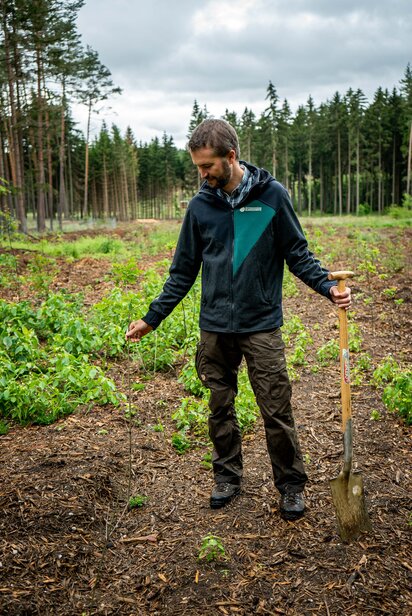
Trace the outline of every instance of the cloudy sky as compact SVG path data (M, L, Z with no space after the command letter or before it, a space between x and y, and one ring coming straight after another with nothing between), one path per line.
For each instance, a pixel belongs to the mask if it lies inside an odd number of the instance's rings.
M287 98L294 111L311 94L317 104L332 97L337 90L343 94L349 87L360 88L370 98L379 85L391 89L398 86L408 62L412 62L412 0L86 0L85 6L80 10L78 24L84 45L88 44L98 51L101 60L111 71L115 85L122 87L123 94L110 100L111 109L103 108L93 121L93 132L98 132L103 117L108 124L115 123L123 130L130 125L137 140L148 141L164 132L173 136L178 147L184 147L194 99L216 117L220 117L227 109L242 113L246 105L258 115L265 109L266 89L270 80L274 84L281 99ZM85 128L85 109L77 108L74 114L81 128Z

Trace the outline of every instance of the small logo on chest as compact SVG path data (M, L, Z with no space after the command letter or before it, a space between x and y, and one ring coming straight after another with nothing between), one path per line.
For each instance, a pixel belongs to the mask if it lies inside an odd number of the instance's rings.
M245 206L240 208L240 212L257 212L262 211L262 207L258 206Z

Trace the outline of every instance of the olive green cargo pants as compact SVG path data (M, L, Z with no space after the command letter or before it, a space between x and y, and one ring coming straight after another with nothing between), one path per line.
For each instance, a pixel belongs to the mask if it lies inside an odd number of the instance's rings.
M242 459L241 434L235 411L235 397L237 393L237 375L243 356L246 361L249 377L264 423L267 447L271 462L275 485L282 494L289 485L294 491L302 491L307 480L294 423L291 406L291 387L287 372L283 341L281 335L280 328L270 332L262 332L246 334L224 334L201 331L201 339L197 347L196 360L197 373L203 384L210 389L209 407L211 413L209 419L209 434L214 447L212 459L215 481L240 484L242 477Z

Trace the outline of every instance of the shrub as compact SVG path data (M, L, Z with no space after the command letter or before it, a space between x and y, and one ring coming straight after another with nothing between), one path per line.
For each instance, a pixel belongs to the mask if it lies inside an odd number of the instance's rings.
M407 371L396 374L390 384L386 386L383 392L382 399L389 411L397 413L408 425L412 425L412 371Z
M373 374L372 379L373 384L377 387L383 387L382 400L389 411L397 413L408 425L412 423L412 371L408 369L403 371L400 366L390 354L378 365Z
M377 367L374 371L372 377L372 383L377 387L382 386L391 382L399 371L400 367L392 355L388 355Z
M183 431L191 430L195 435L203 435L207 433L208 410L207 403L203 400L199 400L192 397L187 397L182 399L180 407L172 414L172 418L176 423L178 430Z
M371 208L370 204L366 203L360 203L359 206L358 212L360 216L365 216L371 213Z

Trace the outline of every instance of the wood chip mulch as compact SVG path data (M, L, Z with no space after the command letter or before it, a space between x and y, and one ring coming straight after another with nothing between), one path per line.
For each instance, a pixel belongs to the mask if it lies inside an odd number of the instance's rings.
M379 391L366 384L353 388L354 456L357 468L362 471L373 530L348 546L341 541L337 532L329 482L343 466L340 420L339 376L335 364L312 373L316 349L337 334L336 313L331 304L299 285L301 294L284 302L286 313L298 314L313 333L314 347L308 354L308 366L299 369L300 380L293 384L295 417L310 480L306 490L307 515L295 523L281 520L260 420L252 433L244 436L244 481L242 494L223 510L210 510L208 502L213 475L201 462L209 447L205 442L180 456L170 443L176 427L170 416L185 394L176 377L177 368L146 382L145 390L133 392L131 403L136 410L132 423L125 421L124 409L103 408L83 409L49 427L13 425L7 435L0 436L0 616L69 616L114 615L137 616L274 615L297 616L408 616L412 613L411 468L411 431L398 417L385 411ZM389 282L378 282L373 309L356 300L356 293L366 292L365 283L354 282L356 318L363 336L363 350L370 353L375 363L391 352L407 361L411 356L411 276L405 270ZM76 263L61 271L73 291L89 283L90 301L105 291L94 284L98 265ZM198 557L203 538L210 533L220 537L226 557L208 563ZM141 366L125 361L112 364L109 374L122 389L130 371L133 381L142 379ZM398 307L378 292L391 284L399 288L405 303ZM144 506L128 510L128 494L147 496ZM378 410L382 419L373 422L371 411ZM153 428L161 422L165 429L160 433Z

